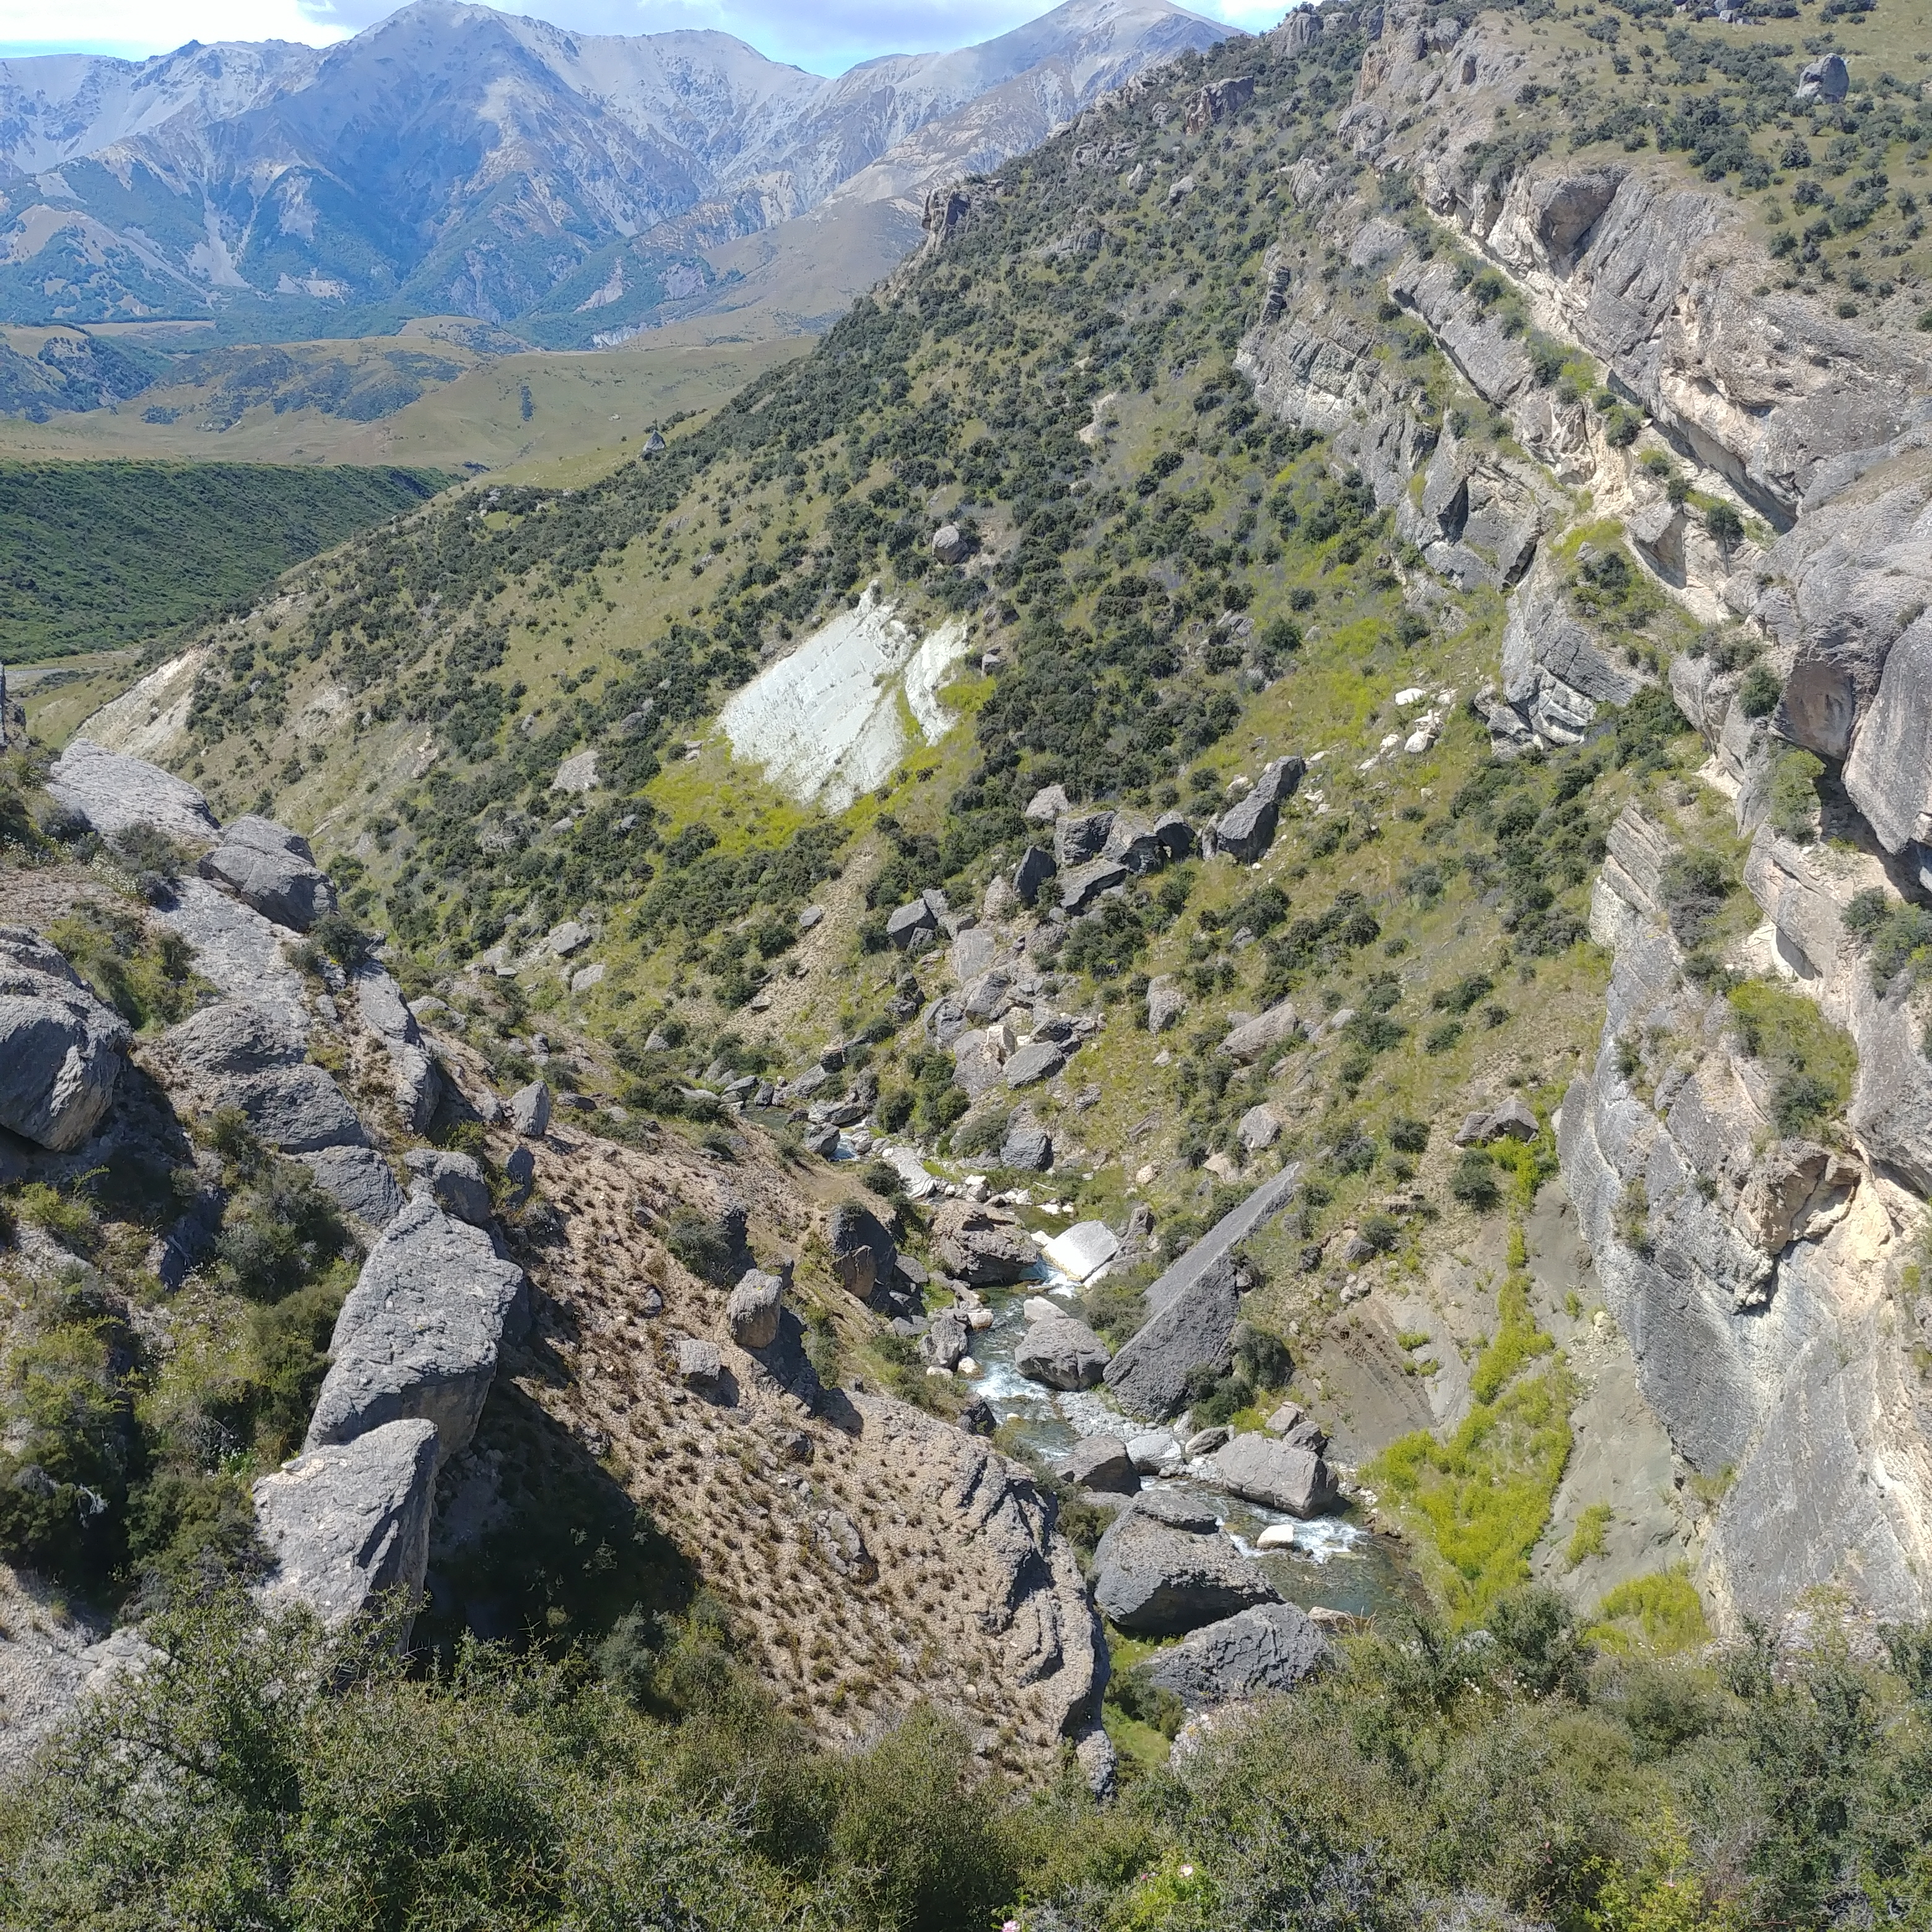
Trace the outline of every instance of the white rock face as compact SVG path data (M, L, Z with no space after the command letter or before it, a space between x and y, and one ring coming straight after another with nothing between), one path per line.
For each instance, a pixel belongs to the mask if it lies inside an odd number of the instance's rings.
M1087 1221L1074 1224L1043 1244L1042 1252L1048 1262L1077 1282L1085 1282L1113 1259L1119 1250L1119 1240L1103 1222Z
M877 602L868 588L857 605L841 613L729 699L719 719L736 757L764 766L770 778L796 797L838 812L886 778L908 748L907 711L926 743L938 742L955 722L938 698L948 671L966 652L965 626L955 619L921 639L894 616L892 606Z

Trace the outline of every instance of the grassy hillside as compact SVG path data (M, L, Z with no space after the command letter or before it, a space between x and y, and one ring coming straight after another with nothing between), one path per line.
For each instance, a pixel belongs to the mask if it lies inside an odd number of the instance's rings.
M1263 254L1299 262L1329 316L1346 316L1466 442L1518 460L1508 425L1293 197L1286 164L1339 159L1331 133L1369 42L1340 13L1298 58L1251 45L1218 55L975 188L963 230L844 319L808 357L761 377L712 416L569 492L478 484L298 574L287 603L214 638L181 763L227 809L272 808L313 831L350 896L514 1076L531 1010L587 1034L585 1085L624 1109L670 1110L706 1066L795 1070L829 1038L866 1035L878 1120L958 1170L992 1159L1012 1095L974 1106L909 1012L948 987L941 955L908 966L884 945L885 913L925 886L974 906L1040 833L1022 815L1036 790L1058 782L1077 802L1210 818L1273 756L1305 754L1312 771L1260 868L1194 862L1148 877L1090 916L1029 938L1058 1006L1105 1022L1036 1108L1060 1138L1060 1196L1114 1220L1141 1198L1174 1241L1199 1232L1280 1160L1310 1164L1302 1206L1256 1244L1269 1279L1251 1312L1294 1343L1298 1388L1360 1460L1444 1414L1506 1398L1550 1411L1550 1431L1498 1432L1489 1473L1510 1498L1445 1562L1444 1598L1472 1617L1526 1576L1569 1452L1564 1370L1544 1348L1495 1358L1505 1231L1552 1170L1548 1137L1504 1168L1450 1144L1465 1112L1514 1090L1546 1120L1600 1025L1604 960L1585 940L1588 885L1610 820L1632 796L1708 831L1682 764L1694 742L1658 692L1588 746L1502 764L1467 701L1497 664L1503 601L1437 580L1325 439L1262 415L1232 355L1261 308ZM964 620L970 650L946 698L969 728L908 753L885 784L836 816L805 808L733 758L712 722L723 697L869 586L916 632ZM1599 553L1634 571L1618 533L1577 506L1577 530L1553 548L1576 611L1597 610ZM1311 1036L1246 1069L1218 1051L1233 1016L1292 998ZM1203 139L1175 118L1206 78L1240 70L1255 76L1252 104ZM572 993L542 942L566 918L594 929L602 983ZM1682 646L1696 627L1648 592L1628 612L1634 653ZM1386 1492L1427 1543L1444 1476L1412 1457ZM461 969L495 946L524 962L507 1011ZM1568 1334L1576 1282L1532 1262L1542 1320ZM1172 1033L1144 1030L1146 985L1160 975L1181 988L1189 1010ZM566 758L594 748L600 785L574 808L551 787ZM1239 1124L1264 1104L1286 1124L1272 1150L1246 1158ZM343 728L296 737L292 722L326 685ZM947 520L970 532L975 556L944 567L927 540ZM1420 243L1444 245L1426 214L1396 204ZM830 913L803 940L794 916L812 898ZM1426 749L1400 749L1429 712Z
M0 661L26 662L143 640L231 604L245 604L291 566L424 500L450 480L435 470L287 468L262 465L92 462L0 464Z
M1377 374L1496 470L1534 466L1413 314L1348 250L1307 188L1402 231L1401 243L1480 270L1406 182L1376 182L1340 126L1384 10L1324 9L1326 32L1299 54L1236 43L1154 83L966 191L970 211L943 248L922 254L807 354L672 426L668 448L606 448L562 486L481 478L290 574L263 604L211 627L176 763L224 813L275 812L310 834L411 992L446 1003L434 1021L509 1086L544 1075L611 1138L809 1159L779 1110L727 1114L724 1076L806 1066L830 1039L881 1132L916 1141L935 1169L1040 1186L996 1165L1015 1095L972 1100L920 1016L953 987L944 953L891 948L885 916L922 888L1023 938L1056 1012L1098 1022L1060 1078L1025 1103L1054 1130L1060 1157L1048 1185L1078 1215L1145 1205L1171 1256L1283 1162L1301 1162L1293 1209L1252 1244L1253 1330L1233 1369L1198 1386L1196 1420L1255 1427L1284 1394L1308 1404L1386 1524L1400 1528L1431 1601L1344 1644L1333 1676L1223 1732L1198 1757L1166 1765L1178 1720L1121 1645L1107 1721L1129 1755L1126 1791L1097 1808L1064 1780L1025 1793L996 1782L968 1736L916 1717L866 1750L821 1756L754 1680L722 1597L591 1633L556 1673L467 1654L452 1678L412 1682L374 1654L291 1672L286 1648L219 1595L155 1634L181 1660L72 1744L66 1780L41 1780L0 1820L0 1881L14 1917L90 1922L122 1899L128 1874L214 1874L194 1904L211 1921L439 1923L449 1898L481 1898L465 1922L1250 1932L1256 1928L1540 1925L1565 1932L1917 1923L1931 1900L1932 1665L1922 1632L1860 1633L1854 1646L1819 1604L1783 1649L1754 1630L1712 1648L1687 1567L1710 1485L1639 1494L1635 1395L1582 1458L1585 1389L1615 1342L1588 1258L1564 1243L1550 1116L1602 1027L1606 957L1588 937L1590 888L1616 816L1634 801L1696 850L1668 887L1674 925L1714 986L1755 915L1700 744L1654 682L1567 748L1498 756L1472 699L1496 674L1508 608L1432 572L1336 439L1266 415L1234 359L1278 268L1304 312L1366 344ZM1524 54L1522 145L1490 158L1505 174L1540 147L1604 147L1748 194L1777 140L1772 88L1727 51L1784 27L1686 25L1641 0L1615 16L1545 0L1508 10ZM720 705L770 662L872 591L915 632L967 626L970 648L944 693L958 727L838 813L821 811L732 756ZM1004 903L1000 883L1048 832L1025 816L1037 790L1063 785L1076 806L1182 811L1198 826L1274 758L1310 762L1266 856L1165 866L1082 916L1033 921ZM1750 641L1725 622L1699 623L1588 490L1543 472L1542 568L1564 615L1654 679L1676 652L1742 659ZM1712 480L1540 331L1541 386L1572 392L1689 501ZM840 1301L842 1366L942 1413L963 1391ZM1891 167L1913 169L1918 84L1863 71L1844 128ZM1911 209L1886 201L1814 238L1804 274L1906 246ZM1250 1066L1220 1050L1236 1017L1293 1002L1305 1024ZM275 1774L128 1778L129 1757L189 1767L236 1736ZM1142 1316L1151 1265L1103 1282L1087 1304L1117 1341ZM1535 1132L1459 1148L1474 1108L1514 1096ZM1218 122L1187 128L1203 82L1252 78L1252 98ZM358 1699L266 1698L255 1686L354 1676ZM1182 994L1175 1027L1148 1030L1156 978ZM557 788L565 760L596 752L597 781L581 794ZM1642 1546L1615 1581L1599 1562L1634 1519ZM566 965L548 945L560 921L592 937ZM1787 31L1794 42L1834 32L1842 0ZM1062 1526L1090 1546L1095 1512L1064 1497ZM1674 37L1639 89L1633 43ZM1263 1106L1282 1130L1244 1148L1244 1120ZM942 565L929 542L956 523L964 562ZM824 1262L802 1256L796 1292L810 1300ZM1701 157L1683 126L1736 135Z
M611 446L671 413L712 406L756 374L802 352L808 344L791 332L731 326L731 340L713 341L714 327L655 332L616 351L563 355L541 354L465 318L419 320L392 338L277 345L217 345L213 332L177 325L105 328L86 333L108 347L141 356L149 386L116 404L0 416L0 458L130 457L202 460L218 448L224 460L511 469L517 474ZM80 331L0 332L19 355L38 358L49 341L73 341Z

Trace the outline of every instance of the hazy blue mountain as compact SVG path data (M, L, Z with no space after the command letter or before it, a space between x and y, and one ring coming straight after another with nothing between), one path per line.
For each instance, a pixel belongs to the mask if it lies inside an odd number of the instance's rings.
M705 253L808 214L844 188L847 202L894 202L902 226L928 186L955 172L998 164L1147 65L1225 38L1230 30L1159 0L1075 0L995 40L950 53L884 57L829 80L774 62L721 32L592 37L455 0L422 0L326 51L274 43L190 46L142 63L66 55L0 62L0 320L32 325L219 314L232 328L273 335L353 332L410 314L457 314L513 325L556 346L610 338L703 304L724 277Z

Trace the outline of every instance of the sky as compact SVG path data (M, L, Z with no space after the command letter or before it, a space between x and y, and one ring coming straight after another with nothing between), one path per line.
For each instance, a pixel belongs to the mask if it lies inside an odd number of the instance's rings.
M1055 0L530 0L505 10L529 13L580 31L632 34L698 26L730 32L771 57L832 74L876 55L949 49L990 38L1047 10ZM322 46L344 38L394 10L394 0L68 0L56 10L46 0L0 0L0 56L83 51L136 58L171 50L188 40L286 39ZM1190 10L1252 31L1274 24L1287 0L1189 0Z

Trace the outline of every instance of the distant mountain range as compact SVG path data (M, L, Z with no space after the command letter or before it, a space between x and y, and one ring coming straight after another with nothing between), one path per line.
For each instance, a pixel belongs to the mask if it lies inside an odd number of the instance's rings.
M796 279L802 307L779 320L810 327L814 302L836 312L850 292L784 266L834 254L865 269L892 258L916 232L919 197L938 181L998 165L1145 67L1224 39L1232 30L1159 0L1075 0L986 44L949 53L884 57L830 80L775 62L722 32L593 37L455 0L419 0L349 41L322 51L280 42L191 44L142 63L69 55L0 61L0 322L37 326L218 315L227 331L262 338L366 333L414 315L464 314L556 347L608 344L655 324L733 304L733 288L763 267L766 308ZM814 236L734 254L732 244L813 218L868 236L866 246Z

